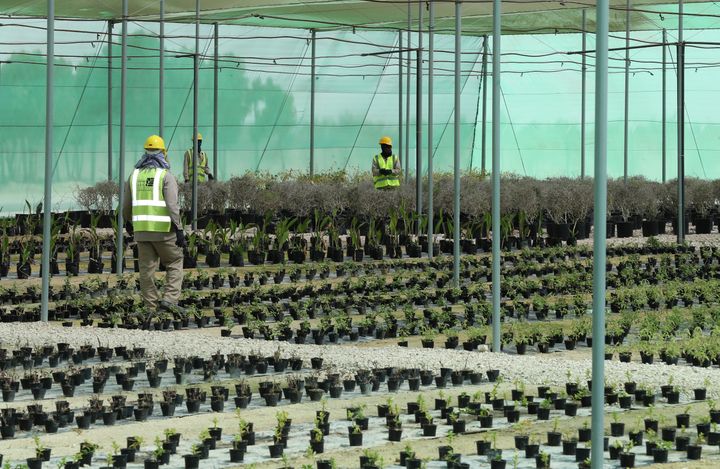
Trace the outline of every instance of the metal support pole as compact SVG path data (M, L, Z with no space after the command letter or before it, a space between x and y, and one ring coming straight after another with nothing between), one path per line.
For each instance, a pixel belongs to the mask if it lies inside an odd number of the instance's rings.
M629 54L630 40L629 36L630 32L630 0L626 0L626 16L625 55L624 86L624 149L623 153L624 157L623 161L624 175L624 180L627 180L628 174L628 153L629 121L629 69L630 61Z
M586 126L586 57L586 33L587 25L586 10L582 9L582 46L581 85L581 147L580 151L581 163L581 178L584 178L586 173L585 156L585 146L586 140L585 136Z
M120 208L117 212L118 225L116 252L116 272L119 277L123 274L124 246L124 223L122 209L125 196L125 169L126 123L127 81L127 64L128 4L128 0L123 0L122 7L122 29L121 52L121 64L120 119L118 167L119 203Z
M423 211L422 184L422 126L423 122L422 113L422 79L423 73L422 52L423 40L422 36L423 24L423 14L424 2L418 2L418 45L416 53L416 211L419 216ZM421 235L418 223L417 236Z
M54 53L55 11L54 0L47 0L47 26L46 101L45 146L44 196L43 209L43 237L42 260L42 286L40 319L44 322L48 322L49 294L49 281L51 276L50 267L50 246L52 215L52 169L53 139L54 67L55 51Z
M663 42L662 53L662 182L666 183L666 158L667 154L666 129L666 90L666 65L667 43L667 34L665 28L662 31Z
M427 217L428 257L432 258L434 255L433 248L434 212L433 151L434 147L433 140L433 107L434 101L433 97L434 87L434 35L435 19L434 0L429 0L429 7L428 42L428 126L427 134L428 150L428 194Z
M486 173L486 135L487 113L487 93L488 71L488 36L485 34L483 45L482 72L482 124L481 139L482 143L481 158L481 169L482 173Z
M218 178L218 150L219 146L218 135L218 129L219 121L218 117L219 91L219 25L216 21L214 25L214 65L213 70L214 74L213 93L213 174L216 180Z
M193 142L192 167L192 207L191 211L192 225L193 230L197 230L197 179L198 169L199 147L197 138L198 130L198 115L199 93L199 62L200 48L199 44L200 24L199 20L200 4L200 0L196 0L195 7L195 49L193 65L193 133L192 138Z
M316 58L316 32L314 28L311 32L311 74L310 81L311 79L310 94L310 166L309 170L310 176L314 176L315 130L315 102Z
M501 340L500 315L500 301L501 297L500 284L500 255L500 132L501 90L500 62L501 54L501 0L493 0L493 54L492 58L493 74L492 119L492 270L493 334L493 352L500 352Z
M165 48L165 0L160 0L160 14L159 37L160 47L159 56L159 91L158 95L159 99L159 112L158 135L163 138L164 128L164 82L165 64L164 60Z
M595 84L595 141L594 164L594 210L593 299L592 332L593 341L592 352L592 378L591 465L592 469L604 469L603 443L604 435L604 365L605 340L606 248L607 160L608 57L609 0L598 0L596 16L596 61Z
M454 190L453 213L454 232L453 247L453 284L455 288L459 288L460 281L460 191L461 131L461 95L462 87L461 83L462 51L462 19L461 2L456 0L455 5L455 40L454 63L454 157L453 178Z
M678 200L677 241L679 245L685 241L685 213L684 148L684 57L683 34L683 0L679 0L678 28L677 89L677 107L678 157Z
M113 41L112 37L113 25L113 21L109 19L108 24L107 49L108 58L107 65L107 137L108 159L107 177L108 181L112 181L113 153L113 95L112 88L113 84L112 74L112 57Z
M399 124L398 133L397 155L403 164L402 173L403 181L407 181L407 171L408 169L403 160L403 153L404 149L403 142L403 54L403 31L398 29L398 37L399 49L398 60L399 58L398 67L398 126Z
M416 75L416 211L418 215L422 214L423 209L422 188L422 126L423 122L422 113L422 53L419 47L416 51L416 60L417 64ZM419 223L418 226L418 237L421 233L419 231Z
M405 140L406 144L404 165L406 182L408 180L410 173L409 155L410 149L410 99L412 56L410 51L411 45L411 30L412 26L411 21L412 19L410 6L411 4L410 0L408 0L408 13L407 36L407 46L408 50L407 55L406 90L406 94L405 127Z
M679 190L678 195L678 243L683 243L685 240L685 182L684 178L685 172L684 159L685 147L684 142L685 138L684 131L684 114L685 100L684 96L685 92L684 86L685 66L685 46L684 42L678 42L677 53L678 87L677 91L678 99L678 183Z

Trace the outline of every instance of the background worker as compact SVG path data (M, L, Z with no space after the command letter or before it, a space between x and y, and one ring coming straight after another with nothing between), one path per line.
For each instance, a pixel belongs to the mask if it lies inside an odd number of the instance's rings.
M183 276L183 249L186 245L178 203L178 182L171 173L164 141L160 136L153 135L146 140L144 148L146 152L136 165L125 186L125 193L132 195L124 200L123 215L127 221L126 228L129 234L133 235L138 246L139 276L141 295L145 305L150 310L163 310L175 313L183 312L183 308L178 306L181 292ZM166 268L166 278L163 296L161 300L154 281L154 276L160 260Z
M197 161L198 170L197 180L199 183L204 182L209 179L212 180L214 179L209 167L207 155L201 150L202 142L202 134L198 133L197 138L199 153L199 157ZM193 149L192 147L186 151L184 157L184 167L183 171L184 181L187 183L192 181L193 175L193 169L192 165L193 161Z
M401 173L400 158L393 154L392 149L392 139L386 136L381 138L379 142L381 149L381 153L374 156L372 164L372 172L375 189L388 190L395 189L400 186L400 177Z

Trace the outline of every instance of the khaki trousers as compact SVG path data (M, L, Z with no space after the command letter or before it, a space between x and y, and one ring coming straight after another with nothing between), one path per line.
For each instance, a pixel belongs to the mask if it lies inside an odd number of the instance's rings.
M175 245L175 235L168 239L160 241L138 241L139 275L141 294L146 306L151 309L157 309L160 297L154 281L155 274L161 260L166 269L166 280L162 299L171 304L177 305L180 298L183 278L183 250Z

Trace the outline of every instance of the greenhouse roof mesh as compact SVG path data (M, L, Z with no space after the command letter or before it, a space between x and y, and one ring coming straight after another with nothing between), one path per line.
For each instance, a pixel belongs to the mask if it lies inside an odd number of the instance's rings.
M407 29L408 2L403 0L245 0L241 2L226 0L201 0L201 22L267 27L316 29L320 31L358 28L386 30ZM528 34L574 32L580 31L582 10L588 7L587 30L594 31L595 2L588 0L547 1L527 0L503 1L503 34ZM677 3L654 0L632 0L631 30L658 30L664 27L671 29L677 25ZM56 2L56 17L64 19L93 20L116 20L122 18L122 2L117 0L64 0ZM467 0L462 3L463 35L482 35L492 32L492 1ZM19 17L46 17L47 0L0 0L0 15ZM173 22L193 22L195 17L195 0L166 0L166 20ZM159 17L159 0L129 0L129 17L135 20L157 21ZM436 0L436 30L441 33L454 31L454 2ZM625 29L626 0L611 0L610 29L617 32ZM717 24L717 18L704 18L703 24L687 24L691 28ZM416 22L418 0L409 0L411 11ZM689 0L687 3L713 3Z

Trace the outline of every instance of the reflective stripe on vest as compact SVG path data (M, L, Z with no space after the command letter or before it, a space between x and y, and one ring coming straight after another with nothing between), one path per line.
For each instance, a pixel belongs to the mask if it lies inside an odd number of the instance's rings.
M167 170L163 169L148 168L134 170L130 186L132 199L132 221L134 230L140 232L170 232L171 226L171 219L169 210L165 201L162 189Z
M198 182L205 182L207 178L205 171L205 167L207 166L207 156L204 151L200 151L200 156L197 162L199 169L197 177ZM188 177L191 181L193 177L194 170L192 162L193 156L193 148L188 150L189 155L188 170Z
M391 188L400 186L400 182L399 175L392 174L390 175L382 175L374 176L374 187L377 189ZM380 155L375 155L375 160L379 169L394 170L396 155L394 155L390 158L385 158Z

